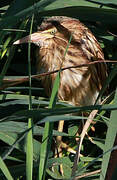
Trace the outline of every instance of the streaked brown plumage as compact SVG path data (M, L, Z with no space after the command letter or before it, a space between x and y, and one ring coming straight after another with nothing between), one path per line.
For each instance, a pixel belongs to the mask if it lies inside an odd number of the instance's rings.
M51 71L61 68L71 66L83 64L93 61L98 60L103 60L104 56L101 48L99 44L96 39L88 28L82 24L79 20L67 17L59 17L55 16L57 17L52 17L45 20L40 27L38 32L34 33L33 34L15 42L14 44L17 44L29 42L29 41L37 45L36 57L37 61L37 72L40 73ZM106 71L106 65L101 63L92 65L85 67L68 69L61 72L60 89L59 87L58 95L59 99L66 101L71 104L78 106L89 105L94 104L95 101L106 77L107 72ZM43 77L42 81L48 95L50 95L52 88L56 75L55 73L48 76ZM72 34L72 39L68 48L66 55L64 56L65 51L69 41Z
M41 25L38 32L34 33L15 42L14 44L17 44L29 42L29 41L37 45L36 55L37 63L37 72L40 73L53 71L65 67L84 64L97 60L104 60L104 56L101 48L99 44L96 39L88 28L82 24L79 20L67 17L52 17L45 20ZM72 68L64 70L60 74L60 86L58 91L58 95L59 99L66 101L71 104L77 106L93 105L105 80L107 75L106 66L104 63L98 63L96 64L79 68ZM42 80L43 84L48 95L50 95L52 90L53 84L57 73L55 73L48 76L44 76ZM60 135L56 139L58 150L59 157L62 157L61 151L62 146L63 148L62 138ZM63 131L64 121L59 121L58 131ZM65 53L66 49L71 36L72 38L67 51L66 56ZM62 174L64 173L61 165L60 170Z

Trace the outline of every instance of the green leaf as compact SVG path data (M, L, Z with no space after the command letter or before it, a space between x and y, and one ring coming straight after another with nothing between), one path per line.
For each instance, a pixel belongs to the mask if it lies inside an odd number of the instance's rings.
M117 105L115 104L107 104L103 105L97 105L78 107L68 107L57 109L59 108L49 109L41 109L41 108L38 110L34 110L34 109L29 111L29 110L20 111L15 113L14 114L14 115L20 117L18 116L28 117L32 117L36 119L40 118L38 117L43 117L53 115L51 116L56 115L60 115L65 114L76 113L84 111L93 110L97 110L101 111L103 110L107 111L108 109L108 111L113 110L117 110ZM50 119L49 121L51 121ZM10 119L10 116L9 117Z
M57 115L59 116L55 115L57 116L48 116L44 118L39 121L38 120L38 124L40 124L46 122L56 122L61 120L61 119L65 121L76 120L80 120L81 122L82 116L73 116L67 115L69 116L65 115L67 116L63 115ZM86 117L82 118L85 120L88 118ZM73 136L73 132L72 130L72 134Z
M97 145L97 146L103 150L104 150L104 140L93 140L93 143Z
M100 21L103 26L105 29L104 25L109 26L110 23L113 26L117 24L114 18L117 18L117 10L109 9L97 8L93 7L81 6L76 6L68 7L62 8L64 7L59 7L60 6L62 5L59 5L58 7L56 10L56 8L52 10L50 10L49 7L47 11L40 12L40 15L43 16L51 16L55 15L56 16L60 16L65 15L63 16L73 17L81 20L82 21L89 22L93 22Z
M22 133L28 129L27 124L28 123L20 122L11 121L7 121L5 122L1 122L0 125L0 132L6 133L5 132L11 133L15 133L19 134ZM36 135L43 135L44 128L43 127L34 125L33 130L33 134ZM59 132L55 130L53 130L53 136L67 136L65 137L69 136L67 133ZM51 116L50 118L55 118ZM63 117L62 115L59 119L59 121L61 117ZM36 149L34 145L34 150ZM74 120L74 117L73 118Z
M2 130L0 130L0 140L1 140L6 143L12 146L6 151L2 154L3 158L5 158L9 155L9 151L10 153L14 148L18 149L23 152L26 152L26 145L24 137L22 140L20 136L24 136L21 134L24 134L20 132L20 134L18 133L7 131L9 132ZM37 160L39 155L40 145L40 143L36 140L34 138L33 142L34 150L33 154L34 160ZM19 138L21 139L19 142ZM7 122L6 125L7 127ZM17 129L16 130L17 132Z
M40 155L40 159L39 172L38 176L39 180L45 179L46 168L47 164L48 155L50 150L52 138L53 124L54 123L46 122L45 125L44 134L42 140L41 150ZM51 96L50 101L49 108L53 109L56 103L57 95L59 86L60 78L60 72L58 72L58 73L55 80Z
M108 151L109 149L113 148L114 143L117 132L117 121L116 123L117 117L117 111L113 111L111 114L110 120L109 122L108 129L107 131L105 144L104 151ZM105 178L108 166L111 153L111 151L109 152L105 154L104 154L102 162L102 171L100 175L100 180L106 179ZM117 89L116 91L114 101L113 103L116 105L117 105Z
M4 174L7 179L8 180L13 180L13 179L7 167L1 157L0 158L0 168Z
M28 118L28 128L30 129L27 135L26 153L26 176L27 180L32 180L33 176L33 127L32 129L33 124L33 120L32 118ZM32 108L32 99L31 84L32 83L31 78L31 45L32 44L28 43L28 67L29 83L29 107L28 107L30 111ZM32 17L30 29L30 34L32 34L32 29L34 17L34 14Z
M28 132L27 136L27 140L26 151L26 172L27 180L32 180L33 166L33 129L32 129ZM28 128L31 128L32 126L32 118L29 118L28 121Z
M85 0L92 3L101 5L101 7L105 6L115 8L117 8L117 2L114 0L109 0L111 1L105 0L101 1L103 0Z
M44 10L52 9L50 10L54 9L61 8L69 7L78 6L82 7L80 6L87 7L100 8L100 5L95 3L91 3L91 1L81 0L75 1L77 0L69 0L71 1L65 0L61 0L63 1L56 1L49 5L44 8ZM106 7L102 8L103 9Z

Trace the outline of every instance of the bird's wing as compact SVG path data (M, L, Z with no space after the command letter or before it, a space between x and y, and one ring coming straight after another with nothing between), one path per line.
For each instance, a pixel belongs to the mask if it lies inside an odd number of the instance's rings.
M104 60L104 55L100 46L98 42L91 32L87 29L86 28L83 34L82 33L81 42L81 46L83 50L83 51L87 56L90 61L90 59L99 60Z
M85 29L84 33L82 34L81 41L81 47L84 53L87 57L89 61L97 61L104 60L104 55L100 46L98 42L89 29ZM97 70L97 73L99 80L101 84L101 86L102 86L107 76L107 70L106 63L97 63L95 66Z

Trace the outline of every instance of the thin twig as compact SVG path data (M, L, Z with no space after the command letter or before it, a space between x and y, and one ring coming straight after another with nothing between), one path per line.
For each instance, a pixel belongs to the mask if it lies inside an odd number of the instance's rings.
M2 90L6 88L7 87L12 86L23 83L24 82L25 82L29 81L29 77L28 76L24 78L20 78L20 79L18 78L14 80L12 80L4 79L3 82L4 83L0 88L0 90ZM97 60L99 61L95 61L84 64L77 65L73 66L69 66L67 67L61 68L61 71L62 71L73 68L77 68L86 67L90 65L92 65L98 63L103 63L107 62L110 63L114 62L117 63L117 61L105 60ZM58 69L56 70L40 74L34 75L31 76L32 79L38 79L44 76L50 75L54 73L58 73L56 72L60 71L60 69Z
M76 176L74 180L78 180L84 177L86 177L97 174L101 172L101 169L91 172L86 173L77 177Z
M79 161L80 156L80 152L83 140L89 127L92 122L98 111L99 110L93 110L90 114L83 128L80 138L77 149L76 155L74 161L72 172L72 175L70 176L74 177L75 175L75 173L77 169L77 165ZM102 104L106 101L105 100L100 103ZM75 180L74 178L73 180Z

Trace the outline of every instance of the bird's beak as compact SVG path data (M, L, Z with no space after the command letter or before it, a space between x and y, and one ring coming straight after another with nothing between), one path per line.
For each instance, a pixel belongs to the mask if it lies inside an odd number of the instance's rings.
M47 38L51 38L48 36L48 33L39 32L35 32L37 33L34 33L23 38L14 42L13 44L16 45L16 44L29 43L27 42L33 43L37 45L39 45L43 43Z

